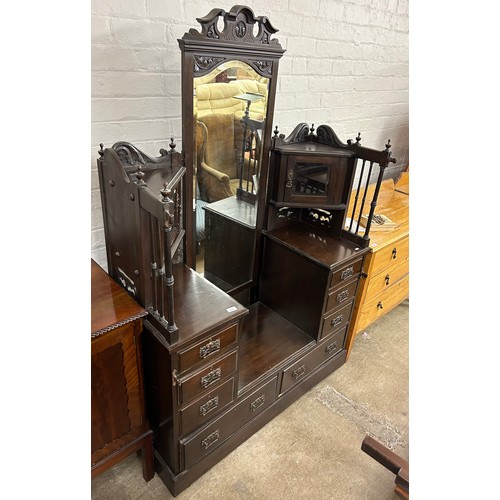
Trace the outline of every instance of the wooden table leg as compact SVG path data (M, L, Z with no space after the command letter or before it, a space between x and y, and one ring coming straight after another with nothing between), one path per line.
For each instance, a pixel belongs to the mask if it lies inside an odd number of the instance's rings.
M154 466L153 441L153 432L152 431L146 436L145 436L141 450L142 458L142 467L143 477L145 481L149 481L153 478L155 473Z

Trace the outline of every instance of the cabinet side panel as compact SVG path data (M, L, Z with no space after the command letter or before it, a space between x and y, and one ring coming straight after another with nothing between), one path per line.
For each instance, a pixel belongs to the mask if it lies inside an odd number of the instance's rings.
M149 422L154 432L154 446L172 470L176 470L175 463L173 419L173 407L171 361L170 354L166 347L159 342L153 333L149 331L147 322L145 322L142 338L143 366L145 387L146 410Z
M260 284L260 300L269 307L313 338L317 336L319 328L328 276L328 270L321 267L302 256L277 244L265 237L264 242L264 256Z

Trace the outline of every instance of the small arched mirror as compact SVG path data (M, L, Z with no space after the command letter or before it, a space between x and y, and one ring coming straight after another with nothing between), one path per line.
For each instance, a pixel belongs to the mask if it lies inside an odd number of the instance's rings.
M252 286L255 282L256 265L262 224L269 154L278 62L284 51L273 36L276 31L266 17L255 17L251 9L243 6L234 6L228 13L221 9L213 9L206 17L196 19L201 23L201 33L192 28L179 42L182 52L183 141L187 172L186 206L184 212L187 232L185 262L222 289L244 302L250 301Z

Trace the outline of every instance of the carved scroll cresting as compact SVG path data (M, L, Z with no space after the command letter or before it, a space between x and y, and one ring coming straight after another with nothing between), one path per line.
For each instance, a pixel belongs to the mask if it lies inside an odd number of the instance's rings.
M217 8L213 9L205 16L197 19L201 26L201 33L194 29L189 30L190 35L197 38L209 38L215 40L224 40L263 44L268 45L279 45L279 41L271 37L279 30L274 28L267 17L263 16L256 17L251 8L241 5L234 5L229 12ZM220 31L218 26L219 18L223 20L223 27ZM257 34L255 34L255 24L258 27Z

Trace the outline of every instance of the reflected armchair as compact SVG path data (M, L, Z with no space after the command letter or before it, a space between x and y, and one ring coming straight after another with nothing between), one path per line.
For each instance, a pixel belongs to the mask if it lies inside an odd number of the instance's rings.
M241 120L232 114L212 114L199 118L196 124L197 162L197 174L199 186L200 199L211 203L235 195L240 181L242 130ZM255 173L249 170L249 162L245 159L244 166L244 178ZM255 160L250 164L253 171L255 167Z

